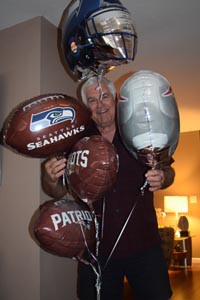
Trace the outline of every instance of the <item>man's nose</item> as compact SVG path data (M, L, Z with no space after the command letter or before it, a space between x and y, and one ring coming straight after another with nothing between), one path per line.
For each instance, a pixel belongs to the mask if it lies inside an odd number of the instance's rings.
M101 96L98 100L97 98L97 106L100 107L103 105L103 99L101 99Z

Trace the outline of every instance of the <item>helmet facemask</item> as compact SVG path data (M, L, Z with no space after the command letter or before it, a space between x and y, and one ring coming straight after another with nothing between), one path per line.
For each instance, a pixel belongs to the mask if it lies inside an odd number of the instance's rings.
M99 61L103 64L106 60L106 64L113 65L118 65L121 60L124 63L125 60L130 61L134 59L136 50L136 33L129 12L125 10L117 8L108 8L106 9L102 9L94 13L87 19L86 26L86 30L89 42L91 43L95 57Z

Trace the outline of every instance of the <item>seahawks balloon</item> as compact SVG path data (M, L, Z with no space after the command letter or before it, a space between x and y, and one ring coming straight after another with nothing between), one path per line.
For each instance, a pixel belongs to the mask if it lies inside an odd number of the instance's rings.
M91 114L86 108L86 107L73 97L63 94L56 93L54 94L43 94L24 101L15 107L9 114L4 122L3 127L1 132L3 145L17 153L36 158L46 158L52 156L61 156L68 153L75 142L79 140L83 135L90 121Z
M119 0L72 0L63 13L60 25L61 33L61 40L62 55L70 70L72 75L78 77L79 80L84 79L92 75L104 74L114 67L127 62L134 60L136 52L137 37L129 11L123 6Z
M141 70L128 78L121 86L118 107L118 119L119 129L124 143L126 147L135 157L151 167L155 167L155 160L158 166L160 164L167 164L171 156L175 151L178 141L180 128L179 123L179 115L176 101L169 82L164 77L157 73L146 70Z

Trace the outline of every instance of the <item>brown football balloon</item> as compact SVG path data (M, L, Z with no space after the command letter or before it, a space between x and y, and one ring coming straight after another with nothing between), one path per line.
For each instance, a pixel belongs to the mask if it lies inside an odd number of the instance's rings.
M9 115L4 123L3 130L3 144L16 152L29 156L39 158L44 158L69 152L75 142L81 138L90 120L90 114L86 107L77 100L69 96L62 94L48 94L38 96L23 102L16 107Z
M105 192L109 190L113 185L116 179L118 168L118 156L115 147L109 142L101 136L95 135L83 138L77 142L73 147L70 153L68 158L67 163L66 173L69 185L81 200L86 202L90 204L103 196Z
M40 208L39 215L35 221L33 230L36 238L42 248L49 253L59 256L77 259L87 257L89 252L94 253L96 237L95 236L95 230L94 217L86 204L81 201L67 200L62 199L57 201L53 200L45 202Z

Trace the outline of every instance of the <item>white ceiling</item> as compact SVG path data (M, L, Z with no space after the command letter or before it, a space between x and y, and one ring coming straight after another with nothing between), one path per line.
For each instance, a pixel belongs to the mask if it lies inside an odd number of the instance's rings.
M194 36L199 33L199 18L200 0L134 0L120 0L124 5L132 14L135 22L140 33L144 35L148 35L151 32L155 33L163 37L167 32L167 35L171 34L179 40L184 39L188 36ZM57 26L58 25L64 9L71 0L6 0L1 2L0 7L0 29L6 28L36 16L44 16L51 22Z
M118 68L107 75L116 82L120 76L139 69L150 69L160 73L166 77L171 83L174 90L177 101L180 106L181 120L182 131L186 131L200 129L199 105L200 65L200 19L199 15L200 11L200 0L121 0L125 7L131 12L139 38L138 51L135 62ZM0 30L11 26L36 16L43 16L58 27L63 11L71 0L5 0L0 2Z
M179 40L184 39L189 36L193 37L199 33L199 18L200 0L134 0L120 0L125 5L132 14L138 30L142 34L146 36L151 32L163 37L170 32L171 35ZM51 22L57 26L58 25L64 9L71 0L5 0L0 2L0 29L6 28L36 16L44 16Z

